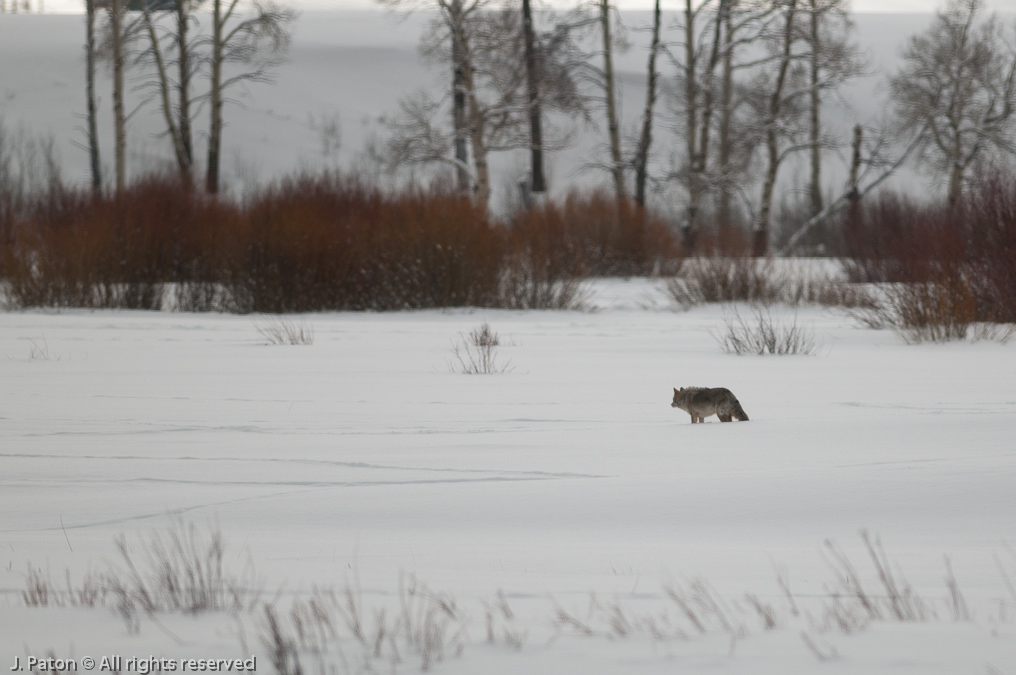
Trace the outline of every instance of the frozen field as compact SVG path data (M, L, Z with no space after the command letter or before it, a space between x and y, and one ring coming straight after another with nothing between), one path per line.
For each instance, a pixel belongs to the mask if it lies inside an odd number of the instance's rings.
M0 659L29 655L206 658L259 654L258 671L270 672L261 613L143 616L133 634L112 608L26 608L21 596L29 566L39 568L59 587L108 568L120 533L136 546L177 519L220 530L228 542L226 564L240 571L249 563L281 614L312 587L359 587L366 614L398 604L400 579L409 575L455 598L465 632L431 668L441 673L1016 673L1016 345L988 342L908 346L892 333L858 328L850 318L817 308L800 308L796 320L815 332L817 355L755 358L725 354L713 336L724 327L724 307L673 311L655 281L595 281L589 312L463 310L292 316L314 330L311 346L268 346L249 316L71 311L0 313ZM859 534L863 528L880 537L893 573L926 603L927 619L920 622L864 621L847 633L832 619L839 584L827 538L849 558L873 597L883 591ZM746 423L691 425L688 414L670 407L673 386L725 386L734 391L752 420ZM501 336L502 375L465 375L452 371L452 343L485 321ZM366 669L348 638L343 658L303 655L305 672L358 672ZM375 672L418 672L422 659L405 645L398 665L379 657L370 666ZM948 555L972 618L956 622L943 555ZM486 608L501 589L515 615L497 615L495 645L487 642ZM692 625L666 589L695 602L705 632ZM746 593L772 607L775 627L767 631ZM793 603L777 582L778 569L789 583Z

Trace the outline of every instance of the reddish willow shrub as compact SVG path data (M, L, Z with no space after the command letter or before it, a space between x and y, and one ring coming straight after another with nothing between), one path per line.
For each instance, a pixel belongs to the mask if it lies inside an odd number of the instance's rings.
M302 177L273 188L252 202L237 247L229 252L230 286L245 311L274 312L331 309L388 309L491 304L496 297L504 234L486 219L469 199L453 194L412 194L386 199L375 190L331 177Z
M643 210L630 200L623 199L619 202L611 195L600 192L583 193L571 192L561 203L553 202L519 213L511 223L511 242L514 255L527 257L530 264L556 278L580 276L624 276L658 274L667 270L680 256L679 247L667 224Z
M173 284L175 308L194 311L289 312L350 309L377 310L471 305L521 307L568 306L574 295L574 279L591 274L639 274L657 270L676 256L676 246L664 223L623 202L596 194L577 196L523 214L507 225L493 221L469 199L450 192L410 192L391 196L349 178L329 174L289 178L259 193L242 205L212 199L174 179L153 177L137 182L117 197L96 196L84 191L66 190L42 199L0 236L0 278L6 279L9 304L17 307L50 306L160 308L167 284Z
M94 196L86 191L62 190L35 204L23 222L18 223L0 252L0 275L8 280L10 296L16 306L59 306L159 308L163 282L215 279L218 237L240 221L238 209L205 198L178 181L152 178L140 181L117 198Z
M894 282L936 286L925 294L924 305L928 306L928 298L935 298L935 310L947 314L962 313L966 321L1016 322L1016 179L1007 173L996 171L983 176L975 182L955 210L943 205L921 205L892 193L881 195L846 221L844 236L848 249L845 266L851 280L862 282Z

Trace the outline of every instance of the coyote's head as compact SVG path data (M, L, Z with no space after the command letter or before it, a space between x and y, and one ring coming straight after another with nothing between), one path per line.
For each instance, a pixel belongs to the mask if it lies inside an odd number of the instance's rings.
M674 388L674 395L672 405L672 407L679 407L679 396L684 390L683 386L681 389Z

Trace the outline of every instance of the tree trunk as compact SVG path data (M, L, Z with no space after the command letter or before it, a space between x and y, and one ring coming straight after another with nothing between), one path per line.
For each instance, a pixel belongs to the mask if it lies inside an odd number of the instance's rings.
M688 158L688 199L685 221L682 226L682 236L685 255L690 255L693 251L697 229L698 208L700 196L698 181L700 176L696 168L697 161L696 142L698 130L698 109L697 60L695 46L694 15L691 0L685 0L685 60L686 150Z
M219 190L219 169L221 145L222 121L222 93L221 89L222 79L223 45L223 22L221 0L213 0L211 72L210 105L211 114L208 147L208 160L206 170L206 191L211 194L217 194Z
M189 181L189 175L190 167L178 128L175 122L170 93L170 87L158 37L147 4L143 8L143 17L148 34L153 57L155 61L161 99L163 116L167 126L167 131L171 139L179 171L182 178Z
M660 0L655 0L652 36L648 63L646 104L643 119L643 124L639 143L636 155L635 178L635 201L640 207L645 207L645 196L647 177L647 167L652 138L653 115L656 98L657 73L656 66L656 59L660 49L660 37L661 15Z
M856 124L853 131L852 156L848 180L848 189L850 196L851 205L856 206L860 198L858 183L860 173L861 155L861 146L863 138L863 131L861 125Z
M858 183L860 174L861 154L861 149L863 137L863 131L860 124L856 124L853 131L852 155L848 181L848 200L847 227L851 240L856 242L860 223L860 203L861 195Z
M733 194L730 184L730 167L733 151L732 133L733 111L733 51L734 31L731 18L730 3L728 3L728 10L724 18L725 30L721 95L721 104L719 128L719 155L718 159L719 169L722 175L718 192L717 218L719 228L722 230L732 225L732 212L731 205Z
M615 189L615 193L619 201L625 195L623 162L621 153L620 128L615 99L615 82L612 55L612 42L610 22L610 7L609 0L600 0L600 15L604 52L604 81L611 159L611 168Z
M769 248L769 234L773 193L780 161L778 142L777 125L782 109L784 87L789 69L793 39L793 29L797 0L789 0L786 11L786 22L782 47L782 54L775 84L769 100L766 123L766 146L768 161L759 213L753 237L753 256L760 257L766 255Z
M490 181L485 134L485 122L477 98L469 44L463 33L461 43L461 48L463 79L464 87L468 97L468 109L469 115L468 124L473 154L476 182L475 201L485 209L488 205L490 194Z
M702 93L703 98L700 125L700 136L691 161L692 183L695 187L694 201L690 201L689 210L689 230L690 237L686 237L686 253L690 253L697 237L698 227L697 219L701 211L701 203L707 180L706 172L712 126L711 122L714 105L713 76L719 61L723 22L724 18L728 11L728 0L720 0L717 16L715 20L713 41L709 58L706 64ZM695 140L694 135L691 140L694 146Z
M102 182L100 158L98 139L97 114L95 92L95 4L94 0L86 0L86 90L88 147L93 191L97 193L102 190Z
M111 0L110 7L112 35L113 65L113 102L115 145L115 176L116 194L120 194L124 191L126 178L126 121L124 105L124 66L123 41L123 15L122 0Z
M189 17L187 10L187 0L177 0L177 36L178 66L179 70L178 83L178 126L180 138L186 158L188 177L192 169L194 160L190 116L190 55L188 41Z
M543 161L541 108L539 98L539 84L540 80L539 65L539 57L536 50L534 30L532 24L532 14L529 0L522 0L523 17L530 125L531 165L531 184L530 188L533 195L543 195L546 191Z
M820 18L818 8L818 0L810 0L811 15L810 20L810 40L811 44L810 67L810 136L811 174L809 189L811 212L812 217L822 211L823 201L820 178L821 168L821 144L820 111L821 99L818 86L819 82L820 68L819 59L821 48L819 31L820 25Z
M954 136L952 164L950 174L948 193L948 202L951 211L955 214L960 202L962 192L964 168L962 160L962 141L961 132L958 128L953 130Z
M468 138L466 103L467 97L463 69L463 31L462 0L453 0L450 7L452 40L453 90L453 114L454 148L456 163L456 180L458 191L468 194L471 190L471 182L468 170Z

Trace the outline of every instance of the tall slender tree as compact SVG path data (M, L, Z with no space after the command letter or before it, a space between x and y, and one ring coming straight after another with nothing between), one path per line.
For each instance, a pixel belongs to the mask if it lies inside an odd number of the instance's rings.
M530 129L531 177L530 192L534 195L542 196L546 191L543 162L542 120L539 87L540 80L539 65L539 56L537 50L530 0L522 0L523 26L524 34L527 88Z
M598 0L598 4L603 50L603 83L607 118L610 155L610 170L613 180L616 197L620 199L626 195L620 133L620 121L617 106L617 95L613 62L612 11L610 0Z
M766 169L763 182L759 211L753 231L753 256L765 256L768 252L772 204L775 185L779 167L785 156L781 151L780 142L780 128L784 112L789 102L785 97L785 92L791 73L791 65L794 57L793 48L795 37L794 27L797 14L797 0L786 0L783 9L783 26L774 44L776 54L774 79L764 97L765 103L763 117L766 159Z
M102 188L102 179L98 135L96 98L95 91L96 55L95 27L96 11L95 0L85 0L86 12L86 40L85 44L86 60L86 104L87 108L86 117L89 159L92 188L94 192L100 192Z
M807 15L806 42L808 54L808 87L809 91L808 112L810 168L808 190L810 213L814 215L822 211L824 202L821 181L823 152L831 145L822 127L822 106L827 93L829 81L841 82L860 73L863 67L857 49L849 40L853 25L850 18L848 0L808 0L807 6L801 8L801 12Z
M657 87L658 71L656 63L660 50L661 11L660 0L655 0L654 7L650 48L648 57L646 101L643 117L641 133L635 156L635 201L640 206L645 206L649 156L652 142L652 136L654 109L657 97Z
M151 10L147 2L142 0L142 19L149 42L148 50L156 69L156 86L158 90L163 116L174 151L179 173L186 182L190 182L191 159L184 144L183 139L171 99L171 87L162 51L160 39L153 19Z
M118 195L124 191L126 180L126 117L124 99L125 57L124 40L124 19L125 11L124 0L110 0L108 7L111 35L113 78L114 147L115 159L115 187Z
M177 125L187 167L188 175L193 167L194 157L191 124L191 115L193 64L189 34L190 24L193 19L192 13L203 0L175 0L176 30L175 34L177 67Z
M422 54L443 63L447 62L451 40L454 69L461 71L461 90L457 85L452 93L453 114L462 102L462 117L454 113L451 133L434 117L445 107L424 92L400 100L400 113L381 118L391 135L377 149L377 158L392 171L406 165L441 164L454 166L456 172L466 173L474 186L474 201L486 206L491 194L489 155L494 152L525 149L531 153L535 145L543 152L561 147L562 143L541 124L538 144L533 141L532 109L584 114L585 108L570 68L576 47L569 37L570 26L533 36L540 46L535 82L530 81L526 60L526 40L522 13L517 6L508 5L493 10L482 0L459 4L451 0L434 0L439 11L421 43ZM468 139L471 161L458 153L458 139ZM402 0L385 0L385 4L399 8L408 4Z
M718 150L717 167L721 179L718 183L717 196L717 220L720 228L729 228L732 224L732 204L733 192L729 178L734 152L733 127L734 109L734 53L736 34L733 15L738 0L729 0L727 11L722 19L723 31L722 69L720 102L719 106L720 116L718 128Z
M698 35L697 25L701 20L703 11L714 8L708 0L697 5L691 0L686 0L683 16L684 40L684 60L680 67L685 89L684 115L685 119L684 135L687 157L687 165L685 170L687 193L686 217L682 226L683 244L687 252L693 251L698 232L704 194L708 186L707 165L710 152L710 142L713 129L712 116L716 107L714 77L722 52L722 35L724 20L729 8L729 0L720 0L715 7L715 14L709 17L707 28L712 35L707 45L702 45Z
M466 106L467 94L465 84L463 53L465 34L465 8L462 0L452 0L447 6L448 24L451 46L451 62L453 74L452 90L453 108L454 151L457 186L460 192L467 193L473 188L469 168L467 115Z
M820 78L822 42L820 37L821 15L819 11L821 0L809 0L810 17L809 26L809 37L811 56L809 64L810 85L809 106L810 147L810 158L811 168L809 186L809 193L811 212L812 216L821 211L823 206L821 183L821 124L820 117L821 95L818 85Z
M209 95L210 117L205 186L206 191L211 194L217 194L220 186L220 162L222 127L222 112L223 104L222 83L225 46L224 37L226 16L223 11L222 0L213 0L212 13L212 31L210 65L210 88Z
M994 14L979 22L984 6L982 0L949 0L926 31L910 39L903 57L903 65L889 83L900 130L918 139L918 152L927 167L947 179L948 201L953 208L958 207L970 167L994 154L1012 156L1016 151L1016 51L1012 36L1006 36Z
M212 0L212 27L209 62L211 87L209 93L210 115L206 185L207 193L216 194L220 188L220 167L223 125L224 91L239 83L247 81L270 81L272 69L288 48L290 37L288 26L296 14L292 10L270 2L255 1L251 12L244 13L239 0ZM246 64L250 68L227 78L223 72L225 63Z

